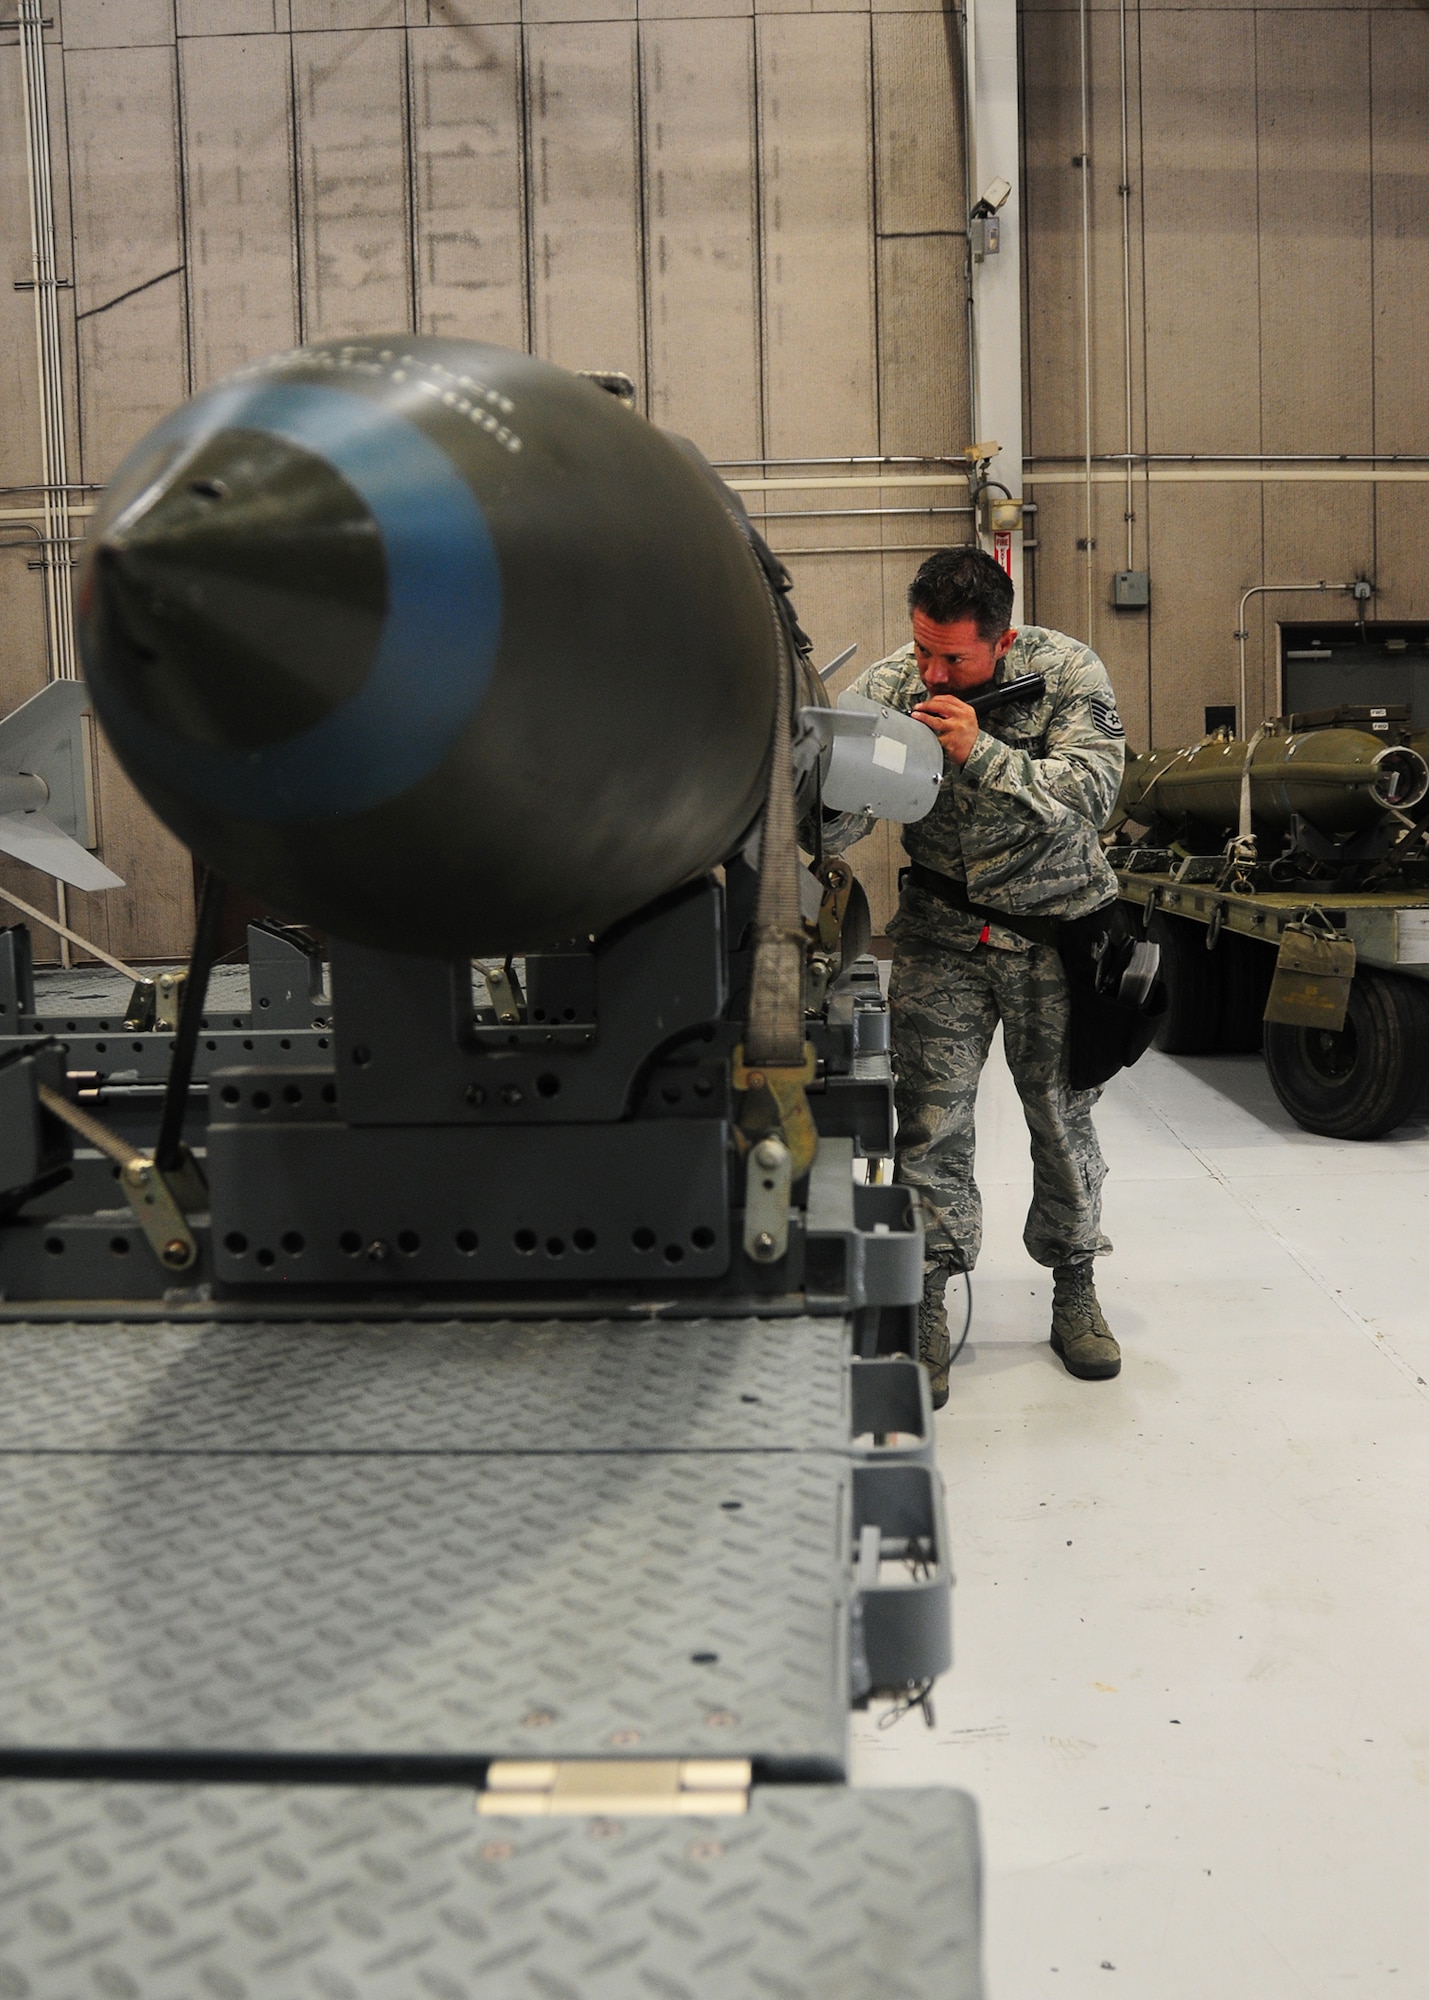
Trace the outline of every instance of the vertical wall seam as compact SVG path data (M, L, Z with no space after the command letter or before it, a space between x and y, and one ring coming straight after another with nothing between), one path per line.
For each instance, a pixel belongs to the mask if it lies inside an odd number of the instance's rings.
M765 191L763 187L763 157L761 153L761 113L759 109L759 23L752 13L745 42L745 67L749 76L749 218L755 237L751 259L755 315L755 447L763 459L769 451L769 429L765 423L765 377L769 371L769 352L765 338Z
M1080 85L1083 380L1084 486L1083 510L1085 546L1085 644L1093 644L1095 557L1095 514L1092 465L1093 443L1093 356L1091 246L1091 134L1092 122L1088 0L1079 0L1079 79Z
M874 17L870 8L867 18L867 89L869 145L869 187L871 316L874 406L876 451L885 451L884 424L881 270L879 261L880 223L879 151L880 132L877 52ZM880 621L880 654L887 648L889 624L888 603L888 559L885 554L878 559L878 598ZM877 522L877 540L882 547L888 547L888 523Z
M638 404L649 418L653 409L649 213L645 62L643 30L637 5L637 17L632 24L634 44L635 160L635 216L639 296L638 301L641 381L638 386Z
M1032 343L1030 242L1033 207L1028 159L1028 126L1026 92L1027 60L1024 11L1019 7L1016 17L1018 118L1018 198L1024 430L1023 447L1024 461L1034 456L1035 418L1035 375ZM1031 564L1024 544L1022 615L1026 623L1037 623L1037 592L1042 536L1040 511L1035 539L1040 546L1031 552ZM968 174L968 149L964 143L964 213L970 213L974 198ZM965 249L965 269L970 309L972 288L972 256L970 234ZM975 428L977 414L972 394L972 376L969 372L969 429ZM964 83L964 117L966 121L969 97ZM966 34L962 39L964 69L967 58ZM969 341L972 336L971 315L969 311Z
M1148 454L1151 450L1150 427L1148 299L1145 190L1146 186L1144 91L1144 42L1141 0L1135 0L1135 68L1136 90L1135 151L1137 166L1137 238L1139 249L1141 406L1141 449ZM1153 723L1155 594L1147 610L1145 629L1145 672L1148 751L1156 743ZM1149 574L1153 573L1151 485L1149 464L1143 468L1141 497L1143 561Z
M1261 157L1260 128L1262 101L1260 89L1259 42L1260 13L1258 8L1252 12L1252 63L1255 116L1256 319L1257 323L1257 450L1264 450L1264 403L1263 224L1261 194ZM1260 546L1253 581L1264 583L1266 574L1265 554L1267 530L1267 485L1262 481L1259 488L1259 512ZM1260 706L1265 708L1265 688L1267 600L1262 596L1258 605L1261 624L1260 666ZM1249 717L1237 715L1237 732L1245 738L1250 734Z
M420 293L417 166L415 140L414 82L410 25L404 23L401 30L403 83L402 95L404 160L406 185L405 192L406 244L408 264L408 308L411 331L415 335L421 332L419 313Z
M174 153L181 267L185 394L192 395L195 387L193 290L192 285L193 246L190 233L184 80L179 45L178 0L171 0L171 15L173 27L173 84L175 115L175 148Z
M1374 13L1366 9L1366 73L1368 137L1369 293L1370 330L1369 353L1371 405L1371 451L1378 451L1380 441L1378 359L1376 228L1375 67ZM1379 517L1380 487L1376 484L1371 489L1370 543L1371 575L1377 586L1379 577Z
M767 284L765 222L764 163L763 56L760 33L762 17L756 14L750 17L749 31L752 149L752 190L753 200L755 316L758 396L758 449L762 459L769 455Z
M70 255L70 293L71 335L74 358L74 406L76 465L81 481L87 477L84 413L84 381L78 316L77 245L75 218L72 124L69 107L67 57L60 29L59 36L61 90L64 118L65 173Z
M303 235L304 227L298 74L296 32L291 28L291 11L287 33L289 52L289 112L294 319L297 345L304 344L307 334L307 316L303 264Z
M1135 568L1135 545L1134 410L1131 257L1131 181L1129 115L1130 82L1127 45L1127 0L1119 0L1118 16L1119 26L1120 143L1121 180L1119 190L1122 248L1123 308L1123 390L1126 466L1124 493L1126 567L1129 572Z
M533 192L533 135L531 111L531 67L527 27L524 10L517 31L517 102L520 167L520 193L522 216L523 276L522 282L524 337L528 353L536 352L534 232L535 228L535 202Z
M878 251L880 217L878 158L879 130L877 75L877 57L874 34L875 21L871 9L867 16L868 31L866 81L869 141L868 158L870 235L869 248L869 267L872 298L873 378L876 449L881 453L884 449L882 306ZM886 524L880 524L880 541L885 540Z

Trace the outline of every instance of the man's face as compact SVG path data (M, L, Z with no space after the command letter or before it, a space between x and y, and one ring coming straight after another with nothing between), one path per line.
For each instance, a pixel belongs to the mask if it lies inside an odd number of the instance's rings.
M930 691L958 694L978 688L991 679L996 667L1017 636L1014 628L989 641L980 636L975 619L971 616L947 622L936 622L918 609L911 614L915 660L920 679Z

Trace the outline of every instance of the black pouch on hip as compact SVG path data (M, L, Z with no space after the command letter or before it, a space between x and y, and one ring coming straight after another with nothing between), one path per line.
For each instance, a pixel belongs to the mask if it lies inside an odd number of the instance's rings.
M1057 944L1068 982L1070 1006L1069 1086L1076 1091L1100 1087L1119 1071L1134 1064L1149 1046L1167 1007L1167 993L1159 974L1159 947L1136 934L1122 905L1114 900L1083 917L1062 923Z

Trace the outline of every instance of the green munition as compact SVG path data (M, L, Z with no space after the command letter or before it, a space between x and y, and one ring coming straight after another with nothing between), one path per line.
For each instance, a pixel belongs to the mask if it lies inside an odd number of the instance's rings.
M1253 820L1268 828L1286 828L1296 815L1324 833L1355 833L1378 824L1389 810L1409 811L1429 793L1429 766L1420 750L1405 744L1392 744L1356 728L1320 728L1285 735L1268 730L1250 750L1250 804ZM1240 740L1211 739L1192 748L1128 754L1115 817L1144 824L1179 819L1230 831L1238 825L1248 745Z
M1159 943L1168 1003L1157 1040L1169 1055L1242 1055L1263 1049L1271 1086L1290 1115L1307 1130L1340 1139L1376 1139L1421 1110L1429 1059L1429 732L1414 732L1408 705L1390 709L1346 704L1269 721L1252 744L1214 737L1180 750L1129 756L1109 854L1130 919Z

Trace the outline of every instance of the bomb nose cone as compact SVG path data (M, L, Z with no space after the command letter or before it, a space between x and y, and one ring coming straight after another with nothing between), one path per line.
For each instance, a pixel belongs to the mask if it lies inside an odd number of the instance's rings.
M233 429L176 458L118 514L94 544L89 616L117 690L148 723L197 745L251 747L282 740L319 722L359 687L371 668L387 609L386 563L380 535L367 505L335 469L312 453L274 435Z
M723 859L746 837L763 795L781 642L772 596L712 472L602 390L530 357L470 343L399 336L298 349L219 385L176 412L126 460L95 517L79 580L80 639L95 707L127 772L159 815L201 858L281 912L360 942L426 954L525 950L598 931Z

